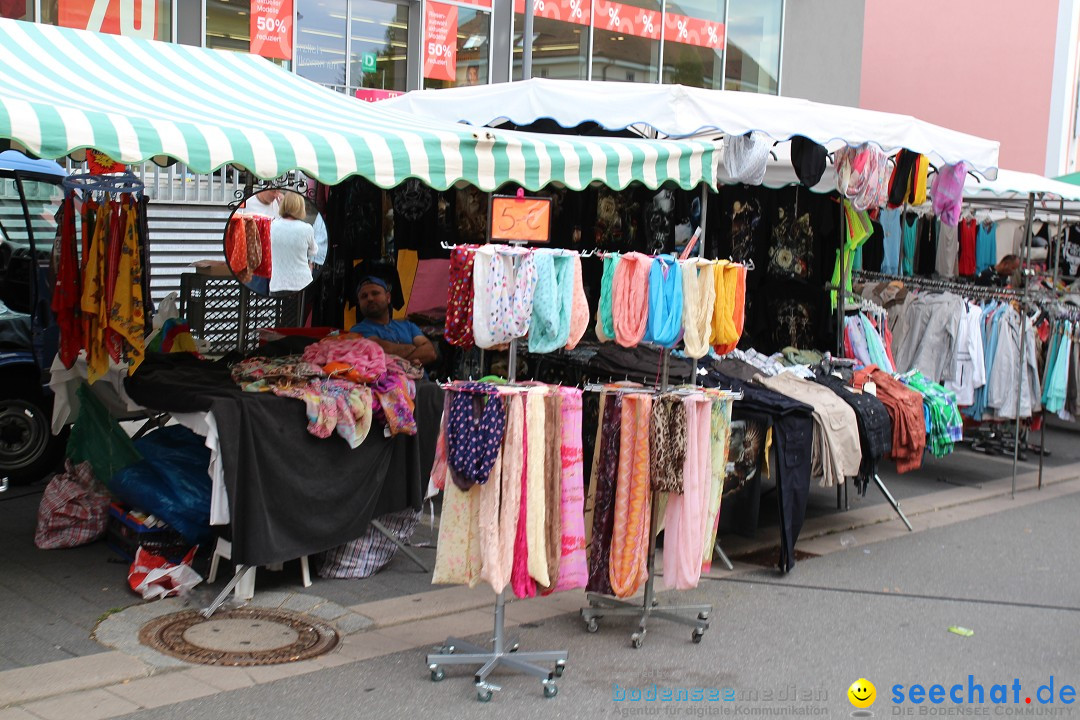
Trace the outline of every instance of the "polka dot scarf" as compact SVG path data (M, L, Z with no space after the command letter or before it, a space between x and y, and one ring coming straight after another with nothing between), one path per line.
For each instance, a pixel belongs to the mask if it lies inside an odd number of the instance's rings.
M476 484L486 483L498 456L502 444L505 425L505 412L503 400L491 386L479 383L463 383L453 395L449 410L449 422L446 429L447 455L454 483L464 491ZM476 401L482 397L487 398L478 420L476 417Z
M444 337L450 345L467 349L474 347L473 324L473 273L475 254L473 250L475 246L457 247L452 251L450 261L446 324Z

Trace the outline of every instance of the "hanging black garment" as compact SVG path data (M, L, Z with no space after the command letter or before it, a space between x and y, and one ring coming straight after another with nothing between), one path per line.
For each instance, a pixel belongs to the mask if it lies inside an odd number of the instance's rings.
M905 149L901 149L895 159L895 167L889 184L888 207L895 208L903 205L908 195L908 190L915 172L920 155Z
M761 413L771 418L776 462L769 465L775 468L778 507L781 524L781 545L778 566L782 572L789 572L795 565L794 547L804 521L809 492L813 433L813 407L766 388L725 375L714 369L701 380L704 387L721 387L742 392L745 396L735 404L735 409Z

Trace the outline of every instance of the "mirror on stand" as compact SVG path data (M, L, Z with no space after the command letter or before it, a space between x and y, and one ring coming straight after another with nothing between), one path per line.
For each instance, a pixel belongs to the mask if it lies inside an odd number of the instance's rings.
M301 292L310 285L318 274L326 254L327 240L326 226L314 203L301 193L290 189L272 188L256 192L244 198L231 214L226 225L223 240L226 262L236 279L251 291L263 296L282 297Z

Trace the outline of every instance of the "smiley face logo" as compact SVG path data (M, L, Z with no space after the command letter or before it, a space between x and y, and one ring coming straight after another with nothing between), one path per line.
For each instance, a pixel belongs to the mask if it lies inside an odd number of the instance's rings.
M876 688L872 683L864 678L860 678L851 685L848 690L848 696L849 700L853 706L860 709L864 709L870 707L874 702L876 698Z

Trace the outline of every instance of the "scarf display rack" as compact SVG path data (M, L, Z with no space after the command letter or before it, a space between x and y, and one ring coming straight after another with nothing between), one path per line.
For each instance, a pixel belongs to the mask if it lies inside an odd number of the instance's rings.
M585 594L590 606L579 611L589 633L596 633L599 628L597 620L609 616L622 616L639 617L638 629L630 635L631 646L637 649L642 647L647 631L647 623L650 618L664 620L692 628L691 640L696 644L700 642L709 625L709 619L713 609L713 605L661 605L656 597L655 585L656 534L653 530L659 521L659 492L653 491L651 505L645 588L641 600L636 602L622 600L603 594L590 592ZM670 351L665 349L662 356L661 382L658 388L636 388L616 389L615 392L665 392L669 390L669 373ZM741 399L741 393L724 393L723 398L733 400ZM602 387L586 386L586 391L604 390ZM721 550L720 555L730 565ZM719 551L719 545L714 549Z
M494 613L494 632L490 649L455 637L448 637L436 652L426 655L426 661L432 682L439 682L445 678L444 665L460 665L481 666L474 674L478 702L488 702L501 687L489 681L489 677L495 669L500 668L541 678L545 698L553 698L559 693L555 680L563 675L568 657L568 650L519 651L519 642L507 638L505 624L506 589L496 594ZM509 343L508 386L516 385L517 359L517 338ZM555 662L552 671L540 665Z

